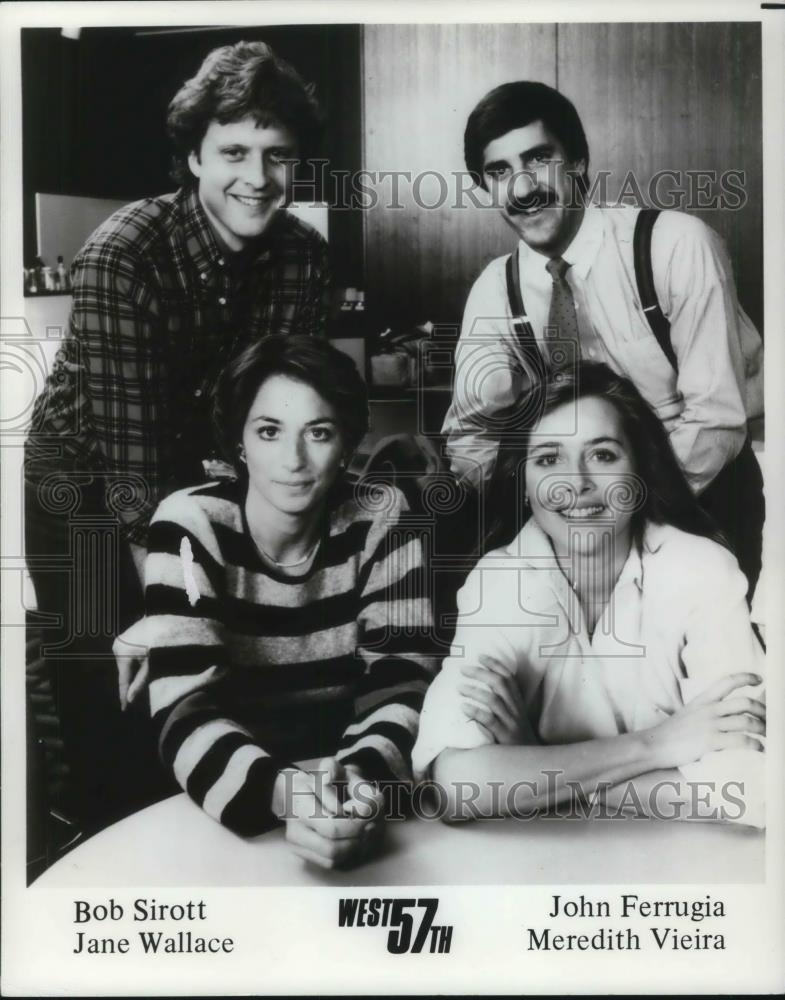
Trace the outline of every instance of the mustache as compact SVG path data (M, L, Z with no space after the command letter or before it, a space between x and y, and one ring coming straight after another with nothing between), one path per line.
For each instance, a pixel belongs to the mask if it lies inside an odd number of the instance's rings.
M526 211L538 208L548 207L557 203L557 196L552 190L538 188L525 197L517 197L513 196L508 202L506 208L507 214L511 216L521 214Z

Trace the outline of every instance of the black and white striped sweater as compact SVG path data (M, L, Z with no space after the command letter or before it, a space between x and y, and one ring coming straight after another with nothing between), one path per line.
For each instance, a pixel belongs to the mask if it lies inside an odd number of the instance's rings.
M370 780L411 780L411 754L424 693L438 666L420 540L401 493L389 487L356 489L341 485L331 500L319 550L308 574L297 578L277 573L261 558L251 538L243 510L244 491L238 483L216 483L175 492L162 502L151 522L145 578L152 715L159 725L161 756L182 787L212 816L244 836L263 832L276 822L270 808L273 785L280 769L298 759L335 754L345 763L355 763Z

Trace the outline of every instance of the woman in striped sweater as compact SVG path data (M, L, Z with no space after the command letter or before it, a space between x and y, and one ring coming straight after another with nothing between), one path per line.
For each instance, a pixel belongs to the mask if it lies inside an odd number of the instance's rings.
M172 494L159 507L151 523L145 581L151 712L159 727L161 756L182 787L207 813L242 835L256 835L284 820L292 847L300 856L327 867L361 859L381 830L379 781L410 781L410 755L424 693L435 667L420 543L401 494L392 488L351 488L342 477L345 462L368 428L367 393L353 361L327 343L312 337L270 337L246 350L224 371L215 394L215 425L223 451L236 465L238 481L201 485ZM326 755L318 773L301 771L293 762Z

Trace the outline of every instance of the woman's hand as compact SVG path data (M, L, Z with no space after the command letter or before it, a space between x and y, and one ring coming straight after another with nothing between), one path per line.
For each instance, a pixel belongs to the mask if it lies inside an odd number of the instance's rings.
M147 686L149 676L148 649L146 629L146 619L142 618L115 639L112 647L118 671L118 690L121 708L123 712Z
M503 664L491 656L479 656L479 665L462 665L461 672L469 681L458 686L460 695L473 700L463 702L461 707L464 713L485 729L497 743L515 745L531 741L531 731L522 695L516 679Z
M763 744L757 737L765 735L766 709L762 701L745 696L731 694L739 688L761 684L761 677L751 673L736 673L718 681L662 723L641 733L654 752L653 768L670 768L692 763L710 752L732 749L749 749L763 751Z
M383 832L383 796L371 783L364 780L355 767L346 767L333 757L322 760L317 771L290 771L279 775L279 780L284 779L285 790L277 784L278 804L273 808L286 823L286 839L297 855L326 869L347 867L366 858L379 843Z

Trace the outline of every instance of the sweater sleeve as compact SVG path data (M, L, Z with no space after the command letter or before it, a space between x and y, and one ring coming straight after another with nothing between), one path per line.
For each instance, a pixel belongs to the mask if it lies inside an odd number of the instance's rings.
M211 816L235 832L247 836L260 834L278 823L271 809L273 787L280 769L293 765L270 754L224 710L227 678L231 670L225 643L227 604L225 580L226 570L213 525L196 498L182 492L171 495L159 507L151 523L145 573L145 595L149 656L151 712L159 735L159 752L164 763L187 794Z
M380 486L374 496L373 505L384 508L375 518L369 534L360 569L360 609L358 619L358 653L364 661L365 669L355 700L354 720L345 730L337 756L343 763L356 765L366 779L378 781L412 781L411 752L417 732L420 711L425 692L438 666L438 647L435 638L419 529L411 520L405 499L398 490Z

